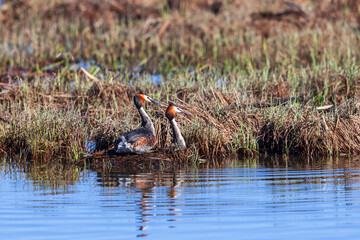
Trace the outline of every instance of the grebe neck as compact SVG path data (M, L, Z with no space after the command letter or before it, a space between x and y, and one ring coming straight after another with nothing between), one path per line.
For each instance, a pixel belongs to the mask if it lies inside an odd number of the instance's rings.
M140 107L138 110L141 117L142 123L141 122L142 127L146 128L146 129L150 130L154 137L155 135L155 129L151 119L147 114L143 107Z
M177 144L181 149L182 149L186 148L186 144L184 139L177 124L175 120L175 118L174 118L170 121L173 133L173 143Z

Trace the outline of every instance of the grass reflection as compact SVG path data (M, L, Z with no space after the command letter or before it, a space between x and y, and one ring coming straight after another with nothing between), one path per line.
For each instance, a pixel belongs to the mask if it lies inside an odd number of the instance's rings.
M25 162L15 164L11 159L2 159L0 166L0 171L4 174L9 175L13 179L17 179L21 178L25 179L30 183L36 188L40 188L45 190L49 190L66 189L70 185L74 185L81 180L81 178L85 172L84 173L84 169L77 166L72 165L54 164L40 164Z

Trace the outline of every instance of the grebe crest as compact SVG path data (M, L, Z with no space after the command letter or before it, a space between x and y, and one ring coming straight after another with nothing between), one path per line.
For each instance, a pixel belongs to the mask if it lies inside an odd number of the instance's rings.
M138 109L139 109L145 105L145 102L149 102L154 103L158 105L163 105L160 102L156 101L150 97L150 96L146 94L140 89L139 88L139 93L134 96L134 103L137 108Z

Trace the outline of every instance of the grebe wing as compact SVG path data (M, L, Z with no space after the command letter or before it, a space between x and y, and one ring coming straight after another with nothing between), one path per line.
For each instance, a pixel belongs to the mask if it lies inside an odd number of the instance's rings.
M154 137L148 130L142 127L125 133L121 136L125 136L124 137L129 144L132 144L136 142L140 139L144 137L148 138L150 139Z
M141 127L141 128L136 129L125 133L118 138L115 143L114 148L115 152L120 153L128 153L140 151L140 149L145 148L143 149L152 148L156 141L154 136L152 135L150 131L146 129Z

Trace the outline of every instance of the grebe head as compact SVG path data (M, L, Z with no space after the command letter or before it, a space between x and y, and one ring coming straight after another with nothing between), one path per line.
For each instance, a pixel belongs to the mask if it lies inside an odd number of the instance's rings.
M159 105L163 105L160 102L153 100L150 96L146 94L140 89L139 88L139 93L134 96L134 102L136 106L138 109L144 106L145 102L151 102Z
M167 108L165 112L165 115L170 121L175 118L176 113L183 113L187 115L192 115L192 114L182 109L177 105L171 102L169 102L169 106Z

